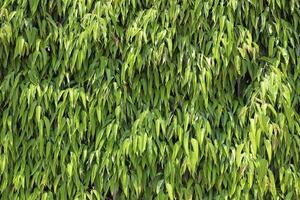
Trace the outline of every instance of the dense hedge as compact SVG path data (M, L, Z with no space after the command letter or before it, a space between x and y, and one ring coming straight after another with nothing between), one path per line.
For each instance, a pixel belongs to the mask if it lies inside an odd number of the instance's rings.
M0 199L210 199L300 199L300 194L300 23L300 0L100 0L0 0Z

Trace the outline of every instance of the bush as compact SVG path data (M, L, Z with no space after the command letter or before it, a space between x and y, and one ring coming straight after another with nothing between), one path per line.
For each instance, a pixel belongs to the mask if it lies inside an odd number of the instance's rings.
M300 199L300 116L300 2L296 0L154 0L58 0L52 1L30 0L1 0L0 6L0 199L237 199Z

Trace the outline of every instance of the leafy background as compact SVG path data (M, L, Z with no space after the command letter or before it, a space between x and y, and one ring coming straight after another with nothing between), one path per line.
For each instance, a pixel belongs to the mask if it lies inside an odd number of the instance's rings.
M231 199L300 199L300 116L300 44L299 40L300 26L300 2L296 0L105 0L98 1L87 0L0 0L0 199Z

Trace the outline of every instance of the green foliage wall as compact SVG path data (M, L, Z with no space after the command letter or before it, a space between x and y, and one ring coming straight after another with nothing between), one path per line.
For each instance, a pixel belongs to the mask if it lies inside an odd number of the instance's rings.
M78 0L0 0L0 199L258 199L300 199L300 37L300 0Z

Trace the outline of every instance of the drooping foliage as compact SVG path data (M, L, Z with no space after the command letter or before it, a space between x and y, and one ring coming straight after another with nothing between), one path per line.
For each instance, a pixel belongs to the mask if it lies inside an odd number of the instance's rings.
M300 0L48 0L0 0L0 199L300 199L300 30Z

